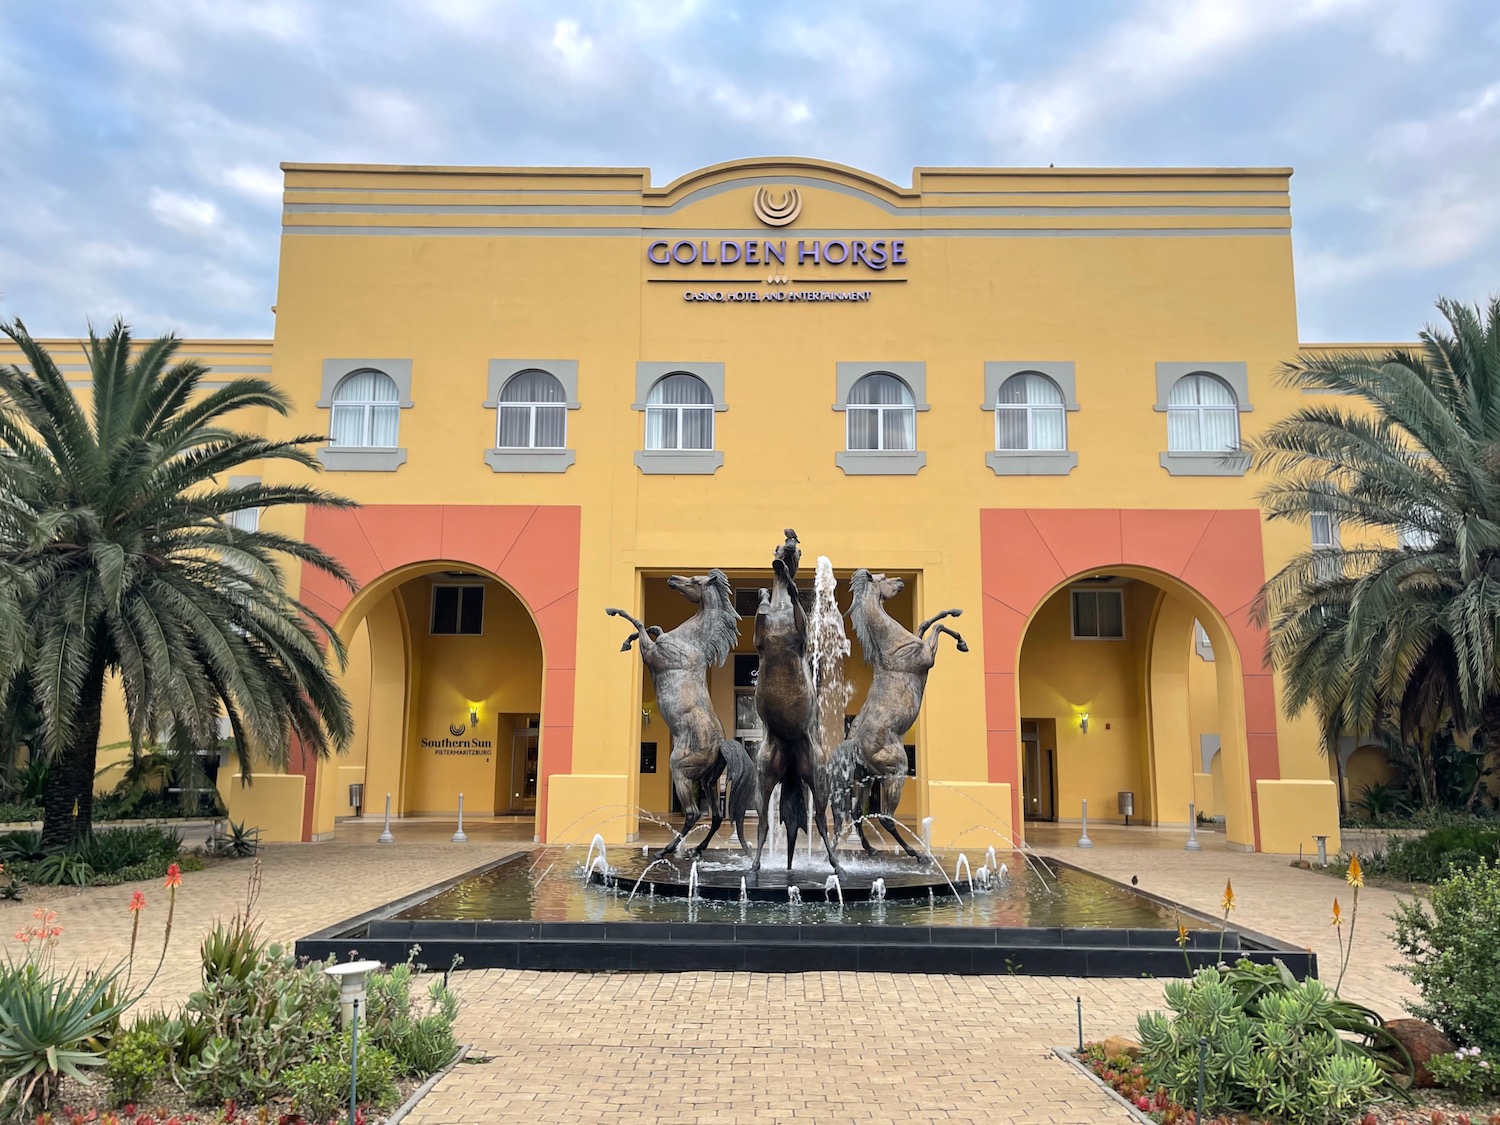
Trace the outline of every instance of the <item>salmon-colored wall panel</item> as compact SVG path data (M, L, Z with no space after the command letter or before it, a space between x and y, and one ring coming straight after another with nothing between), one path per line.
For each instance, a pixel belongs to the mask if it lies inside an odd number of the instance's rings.
M1121 512L1121 535L1122 559L1143 563L1149 559L1154 568L1175 576L1181 574L1206 531L1215 513L1201 510L1126 510Z
M983 604L984 656L986 667L994 667L1007 662L1014 663L1017 658L1022 637L1026 628L1027 618L1024 613L987 594Z
M1243 676L1245 696L1246 733L1275 735L1277 717L1273 676L1267 673L1252 674L1248 672Z
M513 506L474 508L449 504L441 509L441 542L443 557L472 561L496 573L537 509L529 506Z
M441 506L432 505L375 505L359 509L357 515L360 526L373 549L380 564L380 573L385 573L406 565L445 557L442 542L443 519Z
M1015 673L986 672L985 679L987 730L1017 730Z
M1067 576L1052 556L1045 542L1024 511L1015 509L990 509L981 511L981 559L984 593L1023 614L1029 614L1046 593ZM1012 653L1012 662L1018 653Z
M1101 566L1123 563L1121 537L1121 516L1118 510L1033 510L1026 513L1065 577L1077 574Z
M507 580L535 611L578 589L579 524L577 508L538 508L498 568ZM561 558L572 559L574 565L565 571L556 562Z
M546 671L544 690L542 726L573 726L573 720L576 673L574 669L549 666Z
M1222 511L1216 512L1189 561L1179 574L1181 578L1211 602L1226 617L1247 605L1255 596L1264 580L1264 566L1260 532L1260 514L1254 511ZM1246 653L1247 664L1258 660L1258 654Z
M575 590L532 613L539 631L546 641L545 657L548 668L576 668L578 594Z

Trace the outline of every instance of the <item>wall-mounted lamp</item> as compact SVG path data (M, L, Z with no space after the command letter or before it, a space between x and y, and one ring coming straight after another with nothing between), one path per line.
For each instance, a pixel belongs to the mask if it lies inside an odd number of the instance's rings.
M470 703L469 708L469 723L472 728L476 728L479 722L478 704L474 703Z
M651 719L651 712L649 707L642 707L641 713L643 730L649 727Z
M1090 717L1088 712L1081 712L1079 718L1079 724L1082 733L1087 734L1089 729L1089 725Z

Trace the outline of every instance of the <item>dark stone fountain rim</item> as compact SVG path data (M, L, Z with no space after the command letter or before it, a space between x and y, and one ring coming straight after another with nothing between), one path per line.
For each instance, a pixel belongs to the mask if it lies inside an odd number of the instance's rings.
M297 940L295 954L312 960L370 958L396 964L414 955L437 969L461 957L466 969L503 968L548 971L750 971L754 972L861 971L945 974L1032 975L1120 978L1183 976L1185 969L1211 965L1219 959L1219 919L1047 855L1048 865L1077 870L1215 929L1193 932L1188 949L1178 949L1170 929L1080 929L880 925L614 921L584 922L409 920L394 917L408 908L509 862L524 862L535 850L503 857ZM1225 926L1224 956L1266 963L1280 959L1297 978L1318 976L1315 953L1237 926Z

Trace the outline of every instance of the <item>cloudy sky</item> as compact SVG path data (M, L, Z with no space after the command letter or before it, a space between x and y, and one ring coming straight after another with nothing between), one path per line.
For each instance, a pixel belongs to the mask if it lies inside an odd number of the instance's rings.
M913 165L1292 165L1299 310L1303 340L1405 339L1429 319L1438 293L1476 301L1500 289L1500 5L1493 0L783 0L358 0L0 0L0 317L21 316L34 333L69 336L122 312L138 331L218 336L269 335L275 285L282 161L650 166L658 184L700 165L747 155L796 154L847 162L907 184Z

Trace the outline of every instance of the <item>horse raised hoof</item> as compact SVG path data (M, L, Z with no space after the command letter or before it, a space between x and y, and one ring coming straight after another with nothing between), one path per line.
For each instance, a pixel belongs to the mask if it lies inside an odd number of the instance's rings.
M965 653L969 651L969 647L965 641L959 640L956 645L957 651Z

